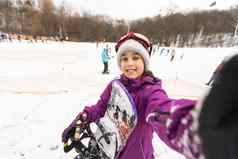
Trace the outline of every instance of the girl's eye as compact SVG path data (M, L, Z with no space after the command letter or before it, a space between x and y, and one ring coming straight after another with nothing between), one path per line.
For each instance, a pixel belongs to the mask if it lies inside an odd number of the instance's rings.
M140 57L138 56L133 56L133 58L132 59L136 61L137 59L138 61Z
M128 58L126 57L122 57L121 60L122 61L126 62L127 60L128 62Z

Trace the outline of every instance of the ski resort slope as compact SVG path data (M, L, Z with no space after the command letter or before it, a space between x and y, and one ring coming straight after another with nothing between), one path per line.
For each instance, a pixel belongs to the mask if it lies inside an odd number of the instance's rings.
M110 75L101 75L103 66L100 61L100 52L103 46L101 43L97 49L96 43L72 43L68 42L28 43L24 42L0 43L0 98L1 104L0 119L0 158L9 159L40 159L44 158L65 159L69 159L75 157L75 151L65 154L62 149L61 136L62 130L74 119L78 112L82 110L85 105L94 104L109 81L119 75L119 71L116 63L115 53L112 47L111 59L109 65ZM233 53L238 48L176 48L176 54L175 58L171 63L169 55L160 55L159 51L152 55L151 60L151 69L155 75L163 79L163 86L171 98L185 98L200 99L209 89L205 84L209 79L212 73L215 68L225 56ZM160 159L182 159L182 156L171 150L162 143L155 134L153 142L155 149L155 155ZM113 43L108 44L113 47Z

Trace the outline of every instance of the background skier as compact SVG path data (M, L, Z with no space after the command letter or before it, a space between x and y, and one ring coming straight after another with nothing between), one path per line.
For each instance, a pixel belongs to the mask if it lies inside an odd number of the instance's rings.
M174 47L171 48L171 54L170 61L171 63L174 59L176 54L176 51Z
M103 72L101 73L105 74L108 74L109 73L108 66L108 62L110 58L109 55L109 49L107 44L105 48L104 47L101 53L101 59L104 66Z

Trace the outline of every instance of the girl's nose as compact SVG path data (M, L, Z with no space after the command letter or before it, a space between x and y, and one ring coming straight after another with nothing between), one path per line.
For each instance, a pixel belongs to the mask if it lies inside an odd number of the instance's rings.
M132 65L134 62L132 58L128 58L128 65Z

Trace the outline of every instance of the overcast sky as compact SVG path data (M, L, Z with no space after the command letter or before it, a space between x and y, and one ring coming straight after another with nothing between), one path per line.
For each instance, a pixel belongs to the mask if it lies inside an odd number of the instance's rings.
M107 15L113 18L118 18L131 19L129 20L146 17L151 17L160 14L164 14L170 8L177 8L177 10L191 10L196 8L205 9L213 8L214 9L225 9L238 4L238 0L217 0L216 1L216 5L210 8L210 4L215 1L215 0L54 0L55 4L59 4L64 1L73 7L74 10L82 11L86 11L92 14L102 14Z

